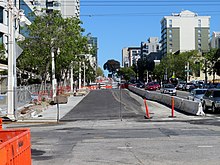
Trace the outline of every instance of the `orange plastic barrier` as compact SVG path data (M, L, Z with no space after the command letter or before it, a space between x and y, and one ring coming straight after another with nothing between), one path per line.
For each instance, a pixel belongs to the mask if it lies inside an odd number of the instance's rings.
M31 150L30 133L30 129L12 129L4 130L0 129L0 165L31 165Z

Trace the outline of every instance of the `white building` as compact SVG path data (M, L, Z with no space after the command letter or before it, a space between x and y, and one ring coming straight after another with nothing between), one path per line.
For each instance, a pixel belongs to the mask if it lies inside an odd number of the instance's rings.
M211 43L211 47L214 48L220 48L220 32L213 32L212 34Z
M126 47L128 48L123 48L122 51L122 66L127 67L129 67L133 65L133 64L137 64L137 62L140 57L140 51L141 53L140 47Z
M80 16L80 0L35 0L33 1L38 7L42 8L46 8L48 13L49 12L55 10L60 10L63 17L64 18L71 17L75 17L79 18Z
M161 21L161 38L162 50L162 54L165 55L168 53L174 53L178 51L181 52L193 50L199 50L200 52L209 50L210 30L210 16L197 16L199 15L188 10L185 10L180 13L175 13L170 16L164 16L162 20Z

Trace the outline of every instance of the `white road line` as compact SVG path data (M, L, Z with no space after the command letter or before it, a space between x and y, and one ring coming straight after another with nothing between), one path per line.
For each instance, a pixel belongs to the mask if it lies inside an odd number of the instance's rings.
M119 149L131 149L133 147L116 147Z
M214 146L198 146L198 148L212 148Z

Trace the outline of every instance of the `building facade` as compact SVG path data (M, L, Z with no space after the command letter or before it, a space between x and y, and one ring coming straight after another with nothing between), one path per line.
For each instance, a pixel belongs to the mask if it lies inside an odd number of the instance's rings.
M122 66L127 67L129 67L133 65L133 64L137 64L137 62L140 57L140 51L141 53L140 47L126 47L128 48L123 48L122 51Z
M161 21L161 48L162 54L163 56L169 53L181 52L193 50L197 50L201 52L209 50L210 30L210 16L197 16L199 15L188 10L185 10L180 13L175 13L170 16L164 16L162 20Z
M149 59L149 55L151 55L151 59L155 58L153 57L154 55L156 60L161 60L157 58L159 57L157 56L160 56L161 44L159 42L159 38L157 37L150 37L148 40L148 42L141 42L141 47L140 45L141 51L141 55L140 53L141 58L145 59Z
M214 32L212 33L211 44L211 48L218 48L219 50L220 46L220 32Z

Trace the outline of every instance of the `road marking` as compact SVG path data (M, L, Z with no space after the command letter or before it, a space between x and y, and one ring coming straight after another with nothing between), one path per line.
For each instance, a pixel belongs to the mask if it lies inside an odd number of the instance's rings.
M214 146L198 146L198 148L212 148Z
M116 147L119 149L131 149L133 147Z

